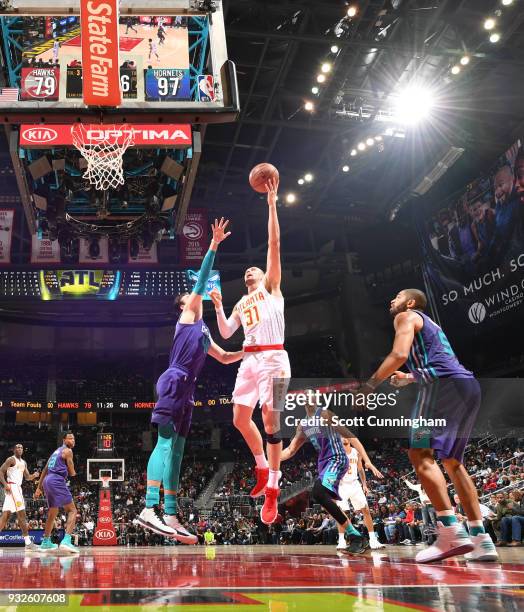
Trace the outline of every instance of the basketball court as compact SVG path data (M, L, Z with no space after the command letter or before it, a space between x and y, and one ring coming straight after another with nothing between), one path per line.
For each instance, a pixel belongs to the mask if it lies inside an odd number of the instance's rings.
M353 557L336 553L332 547L274 546L176 547L109 548L83 549L79 557L24 556L23 551L3 549L0 561L4 591L44 591L64 593L69 596L69 609L97 610L109 605L125 610L151 609L155 606L178 605L190 610L279 610L413 610L438 611L444 608L462 610L521 610L524 593L524 565L518 551L502 551L500 563L487 564L450 561L425 566L412 562L413 547L393 547L390 552L376 551Z

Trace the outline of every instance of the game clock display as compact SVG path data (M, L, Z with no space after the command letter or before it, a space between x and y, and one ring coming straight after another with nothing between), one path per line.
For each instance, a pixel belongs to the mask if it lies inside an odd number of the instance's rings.
M114 451L114 435L111 433L97 433L97 452L101 452L108 453Z

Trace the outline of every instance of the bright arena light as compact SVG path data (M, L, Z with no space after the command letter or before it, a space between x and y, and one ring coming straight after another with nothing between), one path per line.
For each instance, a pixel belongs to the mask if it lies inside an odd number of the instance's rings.
M315 96L316 95L319 93L319 88L315 86L315 87L312 88L312 92Z
M286 196L286 201L288 204L292 204L296 202L296 195L293 193L288 193Z
M491 18L489 18L485 20L484 24L484 28L487 30L491 30L495 27L496 23L495 19Z
M314 109L314 105L311 101L307 101L304 106L305 110L309 112L312 112Z
M492 34L491 34L489 39L491 43L498 43L501 37L499 33L494 33Z
M342 171L346 173L349 172L350 168L348 165L344 165L342 168Z
M340 48L336 45L332 45L330 49L331 53L335 54L338 53L339 49Z
M364 151L366 148L366 146L364 142L360 142L357 147L359 149L357 150Z
M357 155L357 151L356 149L352 149L350 154L351 156L355 156Z
M326 62L322 64L321 69L322 73L328 73L331 71L332 67L332 65L331 64Z
M452 67L451 72L451 73L455 75L459 74L461 70L460 66L456 65Z
M303 185L304 183L305 182L303 178L299 178L301 179L298 179L298 183L299 185Z
M396 96L395 103L395 116L398 121L405 124L414 124L428 117L434 105L433 94L430 90L422 87L412 86L406 89Z
M317 82L320 83L324 83L326 80L326 76L323 74L319 74L317 77Z
M468 56L463 56L460 61L460 63L464 66L468 65L470 62L470 57Z
M373 146L375 142L373 138L369 138L366 140L366 144L369 146Z
M347 16L351 18L355 17L358 11L356 7L354 6L350 6L352 7L349 7L347 12Z
M312 182L313 180L313 175L310 173L306 173L308 174L305 174L304 178L306 182Z
M513 0L502 0L502 4L505 6L508 6L512 4L513 2Z
M377 142L381 142L383 140L382 136L379 135L375 137L375 139Z

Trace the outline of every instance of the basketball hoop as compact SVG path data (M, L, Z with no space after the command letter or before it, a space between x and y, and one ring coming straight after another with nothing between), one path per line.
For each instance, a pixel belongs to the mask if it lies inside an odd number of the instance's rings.
M109 476L100 476L100 479L102 483L102 488L109 488L109 483L111 479L111 477Z
M87 162L87 169L83 175L97 190L105 191L111 188L115 189L124 184L123 161L123 156L127 149L134 144L134 129L128 124L110 125L86 125L79 123L71 127L72 140L74 145Z

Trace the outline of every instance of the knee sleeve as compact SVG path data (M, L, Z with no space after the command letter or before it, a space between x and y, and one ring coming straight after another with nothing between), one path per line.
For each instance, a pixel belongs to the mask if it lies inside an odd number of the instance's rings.
M278 444L283 441L282 440L281 433L282 432L278 431L277 432L266 434L266 442L269 444Z

